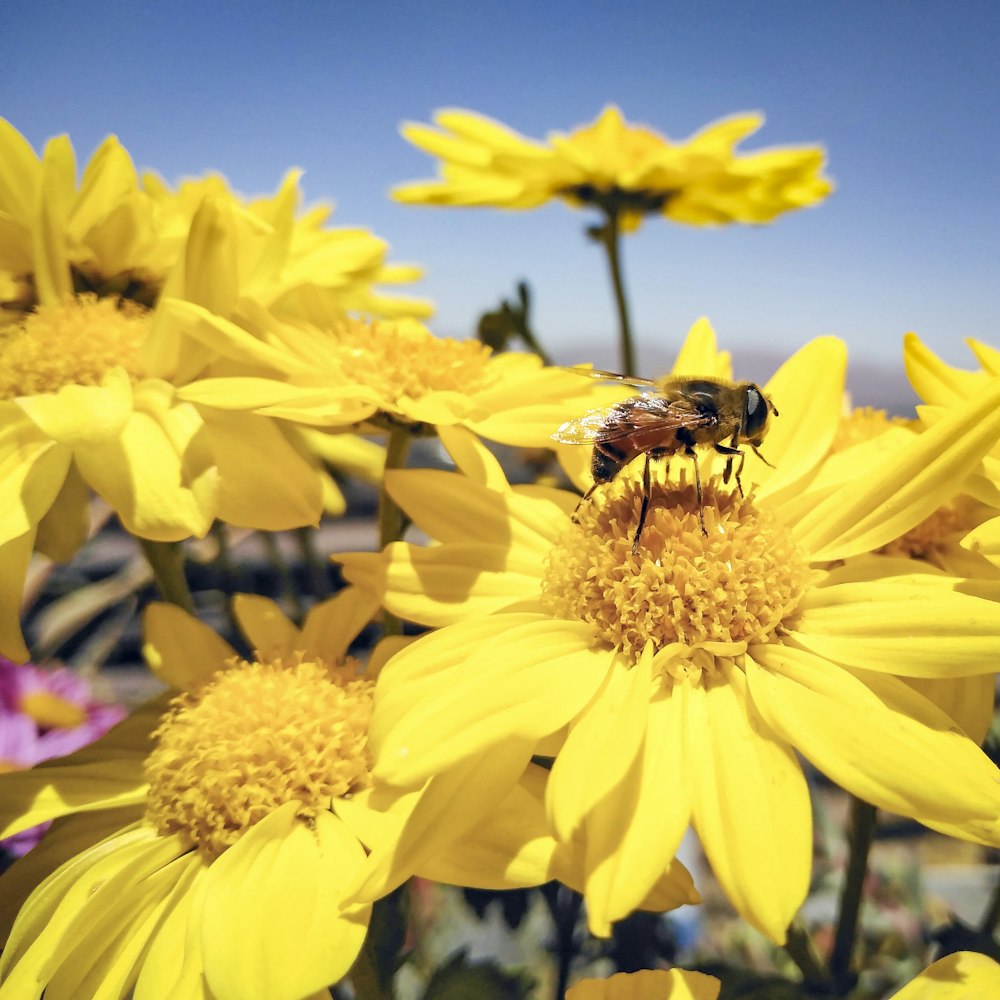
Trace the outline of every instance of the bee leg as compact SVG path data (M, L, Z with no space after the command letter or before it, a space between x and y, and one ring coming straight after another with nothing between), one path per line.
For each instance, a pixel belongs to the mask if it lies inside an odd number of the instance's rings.
M741 497L743 493L740 477L745 459L745 453L737 448L720 444L714 446L717 453L728 456L723 475L723 482L727 484L732 476L735 456L739 456L737 468L735 470L735 480Z
M588 500L597 488L604 481L595 479L593 483L582 496L578 502L571 519L575 523L579 523L577 517L577 513L582 505Z
M643 494L638 521L632 545L632 553L637 555L640 538L646 519L650 497L651 489L650 464L651 458L647 451L645 458L643 477Z
M768 462L760 452L757 447L752 444L750 446L757 457L767 465L772 468L776 468L769 462Z
M699 519L701 530L703 535L707 536L708 534L704 519L703 506L703 496L700 472L697 456L692 448L688 446L685 453L692 459L694 470Z

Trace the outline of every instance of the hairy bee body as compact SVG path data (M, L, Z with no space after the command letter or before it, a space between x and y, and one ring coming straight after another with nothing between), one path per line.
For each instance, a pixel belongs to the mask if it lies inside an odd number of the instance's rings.
M636 550L644 523L649 500L650 482L649 466L651 459L668 458L681 452L693 460L701 529L705 534L700 474L695 447L707 446L728 457L723 479L727 483L735 468L735 480L742 495L740 478L746 454L737 446L745 443L763 460L758 449L769 427L769 416L778 412L770 398L753 382L734 383L714 378L673 378L660 383L606 372L580 369L588 377L613 380L655 390L623 400L608 409L595 410L563 424L552 437L562 443L593 444L592 471L594 484L582 499L586 500L598 485L612 481L634 458L645 455L643 502L632 550Z

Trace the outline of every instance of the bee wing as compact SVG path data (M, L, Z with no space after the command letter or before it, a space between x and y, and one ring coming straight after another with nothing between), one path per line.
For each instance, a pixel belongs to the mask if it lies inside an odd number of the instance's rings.
M658 429L673 430L684 428L694 429L714 422L713 418L699 411L685 400L669 400L653 395L641 395L625 400L613 407L589 411L580 417L562 424L551 437L558 442L573 444L590 444L620 440L638 432Z
M603 370L580 367L564 367L564 371L601 381L616 381L624 384L641 388L656 387L657 383L653 380L635 376L629 376Z

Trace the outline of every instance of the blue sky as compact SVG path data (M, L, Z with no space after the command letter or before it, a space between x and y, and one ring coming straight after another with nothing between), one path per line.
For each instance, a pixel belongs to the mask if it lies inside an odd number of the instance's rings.
M991 0L946 2L776 2L450 3L112 3L67 5L43 1L6 9L0 49L0 111L39 148L48 136L66 130L83 158L109 131L118 134L140 167L153 167L169 180L217 168L246 194L274 190L287 167L302 166L307 201L335 200L335 223L368 227L392 244L392 259L419 262L428 270L420 291L438 304L435 331L460 337L522 277L533 284L538 329L562 360L613 364L615 325L602 257L581 235L589 216L556 204L530 213L416 208L392 204L385 193L396 182L431 176L434 162L398 137L398 124L445 106L472 107L535 137L590 121L610 101L630 118L681 139L713 119L743 110L762 109L769 121L745 147L822 141L839 190L825 205L758 228L692 229L653 219L624 248L643 372L662 369L691 321L706 313L736 357L754 350L783 354L824 332L845 338L855 363L898 363L902 334L911 328L953 363L967 363L964 335L1000 342L1000 77L996 57L1000 5Z

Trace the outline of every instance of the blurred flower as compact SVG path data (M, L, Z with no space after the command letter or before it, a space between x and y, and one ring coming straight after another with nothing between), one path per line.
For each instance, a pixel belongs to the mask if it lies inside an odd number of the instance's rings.
M1000 965L988 956L973 952L958 952L940 959L932 964L907 985L893 995L893 1000L984 1000L988 997L1000 995Z
M540 767L507 783L504 801L481 804L468 781L436 780L384 812L370 802L371 757L367 745L373 683L346 651L378 605L373 599L351 588L316 606L298 630L267 599L243 595L233 604L241 627L257 652L244 661L212 630L172 605L152 605L146 614L144 651L154 672L184 694L149 704L84 751L35 770L0 776L0 836L61 816L41 844L0 878L0 938L10 937L0 961L0 996L64 995L151 998L210 995L221 1000L299 1000L340 979L350 968L366 935L370 906L345 903L345 887L360 879L368 846L395 853L405 866L437 879L496 889L574 876L580 860L546 833L543 803L546 774ZM688 875L679 864L658 885L647 902L665 908L698 900ZM461 789L466 807L451 826L451 837L426 846L425 821Z
M619 973L602 980L594 979L581 979L567 991L566 1000L717 1000L722 984L715 977L700 973L676 969L668 970L644 970L631 973Z
M209 346L212 351L248 372L268 372L268 379L252 373L202 379L182 389L180 396L205 411L237 409L318 427L340 427L363 423L409 427L415 432L432 425L450 449L468 438L456 429L463 428L494 441L521 446L553 445L550 434L569 414L580 412L611 396L595 383L563 368L543 365L537 355L513 352L496 354L478 340L441 339L416 320L363 322L349 321L324 329L271 322L247 330L188 302L167 302L163 307L168 323Z
M779 147L738 155L736 145L763 125L762 114L743 114L712 123L685 141L674 142L644 126L626 122L618 108L608 105L594 122L567 134L551 133L546 144L527 139L499 123L470 111L449 109L435 113L436 128L411 122L403 126L402 134L417 147L441 160L439 180L408 183L393 190L395 200L413 204L531 209L558 197L574 207L594 206L618 217L624 229L637 229L646 215L661 214L673 221L691 225L768 222L787 211L819 203L830 193L833 184L821 174L826 154L820 147Z
M113 136L103 142L77 183L74 151L65 135L51 140L40 159L16 130L0 119L0 295L6 296L0 338L0 567L0 652L19 660L29 658L18 623L21 591L32 552L67 561L87 538L89 496L95 492L109 504L132 535L159 543L203 536L216 518L241 527L275 530L316 524L323 510L340 507L343 501L313 455L305 453L275 421L231 405L203 414L176 392L211 369L216 358L203 344L180 335L159 320L158 305L166 294L228 316L258 315L263 305L295 315L316 313L343 318L345 308L379 306L370 282L385 279L384 243L362 230L339 231L322 228L327 211L315 210L298 219L298 173L290 173L276 196L245 203L218 177L184 183L175 193L150 175L141 185L130 157Z
M68 754L92 742L121 720L127 714L122 706L97 700L84 680L66 668L43 669L30 664L16 664L0 655L0 774L29 768L44 760ZM48 827L46 822L0 842L0 847L15 856L21 856L34 846Z
M632 543L643 494L641 479L624 473L582 503L575 494L537 487L510 487L466 464L467 475L427 470L389 472L386 488L433 545L392 544L384 552L339 556L348 580L383 593L384 606L397 616L441 628L397 653L381 674L372 726L376 787L398 795L487 752L516 770L536 754L556 757L546 797L549 814L560 839L587 844L586 897L590 927L600 935L633 909L693 823L717 877L741 916L778 943L808 890L812 848L810 799L796 752L861 799L959 835L999 844L1000 772L943 712L900 679L993 672L1000 625L1000 590L897 560L858 558L832 571L817 568L874 551L946 503L1000 430L1000 385L976 396L892 454L856 463L851 482L828 491L813 489L839 422L845 358L841 342L821 337L792 357L764 387L781 412L763 445L774 470L749 453L743 473L745 497L713 478L704 482L704 535L691 481L657 477L637 553ZM710 328L696 329L676 371L712 374Z
M0 161L5 165L0 180L0 322L15 320L39 304L52 304L86 291L152 306L163 290L176 295L177 284L197 285L205 251L228 265L229 281L203 280L200 290L213 306L234 305L239 294L292 316L313 311L342 314L357 309L366 313L427 315L427 302L385 298L372 285L413 281L421 276L419 268L385 264L386 243L363 229L324 229L332 209L321 205L299 214L301 171L289 171L276 195L249 200L235 194L220 175L185 181L174 191L151 171L139 177L129 155L115 136L108 136L93 155L77 183L75 153L67 135L51 138L40 158L12 125L0 118ZM199 218L207 202L217 213ZM190 245L189 233L202 227L197 240Z

